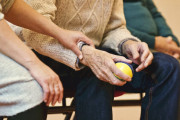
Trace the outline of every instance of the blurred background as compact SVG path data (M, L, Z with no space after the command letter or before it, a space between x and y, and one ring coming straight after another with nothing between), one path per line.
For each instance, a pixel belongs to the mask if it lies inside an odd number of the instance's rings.
M178 38L180 41L180 0L154 0L155 3L159 10L166 19L167 22L171 28L174 33Z

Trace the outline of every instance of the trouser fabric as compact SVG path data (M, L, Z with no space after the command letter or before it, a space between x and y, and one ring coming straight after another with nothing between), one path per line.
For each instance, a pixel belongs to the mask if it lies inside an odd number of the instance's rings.
M64 87L65 92L69 90L76 91L75 98L75 120L112 120L112 105L114 90L116 90L134 93L140 93L145 92L146 94L142 101L141 114L141 120L177 120L178 110L180 75L180 69L179 62L171 56L161 53L154 53L154 58L151 65L143 71L139 72L135 72L131 82L129 82L123 86L114 86L108 83L101 81L93 74L89 68L85 68L80 71L75 71L68 67L62 64L52 60L50 58L40 55L36 53L42 61L48 65L59 74ZM119 117L121 114L119 112Z

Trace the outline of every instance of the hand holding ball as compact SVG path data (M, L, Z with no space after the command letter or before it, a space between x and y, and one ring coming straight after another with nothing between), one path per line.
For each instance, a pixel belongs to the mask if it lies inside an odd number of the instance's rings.
M118 62L114 64L117 66L116 67L120 70L125 74L132 78L133 76L134 70L132 66L132 65L129 64L124 62ZM117 78L122 81L124 81L122 78L114 74L116 78Z

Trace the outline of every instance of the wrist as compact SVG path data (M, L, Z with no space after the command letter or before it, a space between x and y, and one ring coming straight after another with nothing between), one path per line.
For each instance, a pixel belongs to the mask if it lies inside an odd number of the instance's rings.
M133 44L135 42L140 42L136 40L134 40L128 39L130 40L126 40L122 42L119 46L120 52L121 54L125 54L126 52L125 53L126 49L126 46L130 44Z
M156 36L155 38L155 42L154 49L156 50L161 46L159 45L163 44L163 42L162 40L161 42L162 38L161 36Z
M88 58L92 58L90 57L92 56L94 52L92 51L96 50L92 47L87 45L84 45L82 48L83 59L79 61L83 64L86 65L87 65Z
M38 65L42 64L42 63L39 59L35 57L36 58L26 59L25 61L25 65L24 66L30 71L37 67Z
M55 25L56 29L55 28L51 36L61 42L62 40L63 42L63 36L64 36L66 32L67 31L57 26L56 27Z

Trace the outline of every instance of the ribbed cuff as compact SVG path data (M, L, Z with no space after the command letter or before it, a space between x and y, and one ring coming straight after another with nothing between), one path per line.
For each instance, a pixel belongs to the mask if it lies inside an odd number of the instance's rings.
M10 9L13 4L15 0L2 0L1 5L2 3L2 11L3 13L7 13L9 9Z
M119 43L118 48L121 55L123 54L123 44L127 41L132 40L133 41L140 42L134 38L127 38L123 40Z
M86 66L82 64L81 65L79 58L77 56L76 64L75 65L77 69L82 69ZM78 44L79 50L82 51L82 47L85 45L89 45L84 42L80 41Z
M4 13L3 15L0 11L0 20L4 19Z

